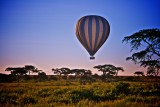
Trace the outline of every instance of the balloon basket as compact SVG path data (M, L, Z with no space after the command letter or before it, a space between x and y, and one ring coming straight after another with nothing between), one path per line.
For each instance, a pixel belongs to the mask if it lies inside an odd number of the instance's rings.
M90 60L94 60L96 58L92 56L91 58L90 56Z

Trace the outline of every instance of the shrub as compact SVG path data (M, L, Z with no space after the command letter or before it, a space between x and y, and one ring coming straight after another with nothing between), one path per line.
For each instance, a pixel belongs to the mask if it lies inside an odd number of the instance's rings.
M41 97L47 97L51 95L50 90L48 89L43 89L41 90L40 90L36 93Z
M130 90L129 89L130 84L128 83L120 82L119 81L111 91L111 93L116 95L117 96L121 94L123 94L128 95Z
M14 94L8 95L9 94L4 94L0 96L0 104L5 104L9 103L15 105L17 105L16 99L17 101L18 96Z
M20 105L27 105L32 104L36 104L37 102L36 98L35 98L32 96L22 96L24 97L20 97L19 102Z

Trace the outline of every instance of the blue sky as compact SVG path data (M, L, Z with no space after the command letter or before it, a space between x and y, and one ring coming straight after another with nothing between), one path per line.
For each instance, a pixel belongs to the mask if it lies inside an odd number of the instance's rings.
M4 69L9 66L14 67L19 66L23 66L29 64L34 65L48 74L52 74L51 69L54 68L66 67L73 68L83 68L92 70L93 72L97 72L93 68L93 66L101 64L112 64L116 66L121 66L125 68L125 72L118 74L123 75L132 75L137 70L143 70L138 66L134 65L134 63L125 60L126 57L131 55L129 45L122 44L122 39L126 36L130 35L142 29L155 28L160 28L160 16L159 12L160 8L160 0L1 0L0 3L0 72L4 73ZM80 43L76 37L75 32L75 26L78 19L86 15L99 15L107 19L110 25L111 29L108 39L95 55L96 59L93 61L89 60L89 55Z

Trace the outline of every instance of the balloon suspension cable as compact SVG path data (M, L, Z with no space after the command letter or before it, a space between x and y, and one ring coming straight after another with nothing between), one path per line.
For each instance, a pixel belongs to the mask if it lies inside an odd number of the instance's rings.
M91 55L90 60L94 60L96 58L92 56Z

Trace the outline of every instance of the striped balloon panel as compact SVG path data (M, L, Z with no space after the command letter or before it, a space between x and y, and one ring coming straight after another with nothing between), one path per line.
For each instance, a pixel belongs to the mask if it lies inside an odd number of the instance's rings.
M104 43L108 37L110 29L108 21L102 17L98 16L91 15L93 16L85 16L80 19L77 23L76 28L76 33L77 37L83 46L84 46L91 56L93 56L99 49Z

